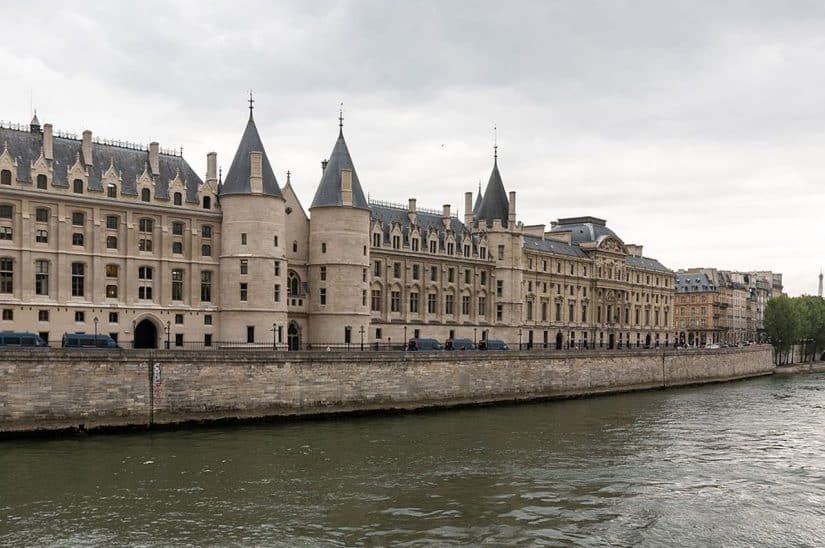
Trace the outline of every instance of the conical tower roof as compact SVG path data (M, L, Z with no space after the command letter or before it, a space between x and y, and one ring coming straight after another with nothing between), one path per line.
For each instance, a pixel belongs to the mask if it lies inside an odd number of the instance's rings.
M321 179L310 208L329 206L343 206L341 187L341 169L348 169L352 171L352 207L357 208L369 209L369 205L364 195L357 173L355 169L343 135L342 126L339 125L339 134Z
M507 225L509 209L509 203L497 164L497 158L495 158L493 168L481 202L475 217L480 220L492 221L497 219L501 221L503 225Z
M479 180L479 185L477 194L475 202L473 208L472 212L474 217L477 217L477 214L481 206L482 198L481 188L481 184Z
M250 152L262 152L262 187L264 195L282 197L281 191L255 124L251 108L249 119L241 140L228 172L220 188L220 195L241 194L251 194L251 186L250 182L251 164Z

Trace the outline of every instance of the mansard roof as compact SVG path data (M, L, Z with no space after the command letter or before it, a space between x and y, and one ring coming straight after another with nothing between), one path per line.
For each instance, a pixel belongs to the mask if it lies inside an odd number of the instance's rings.
M676 276L675 286L676 292L693 292L714 291L718 290L710 276L705 272L693 272L689 273L679 272Z
M370 205L365 197L341 128L339 128L339 134L320 181L310 208L325 206L343 206L341 191L341 169L348 169L352 171L352 208L370 209Z
M576 245L572 245L562 242L550 239L544 239L534 236L524 235L524 246L526 249L546 252L563 255L578 257L587 257L586 253Z
M509 213L509 204L507 196L497 164L497 159L495 159L493 168L483 197L475 217L480 220L492 221L497 219L501 221L503 226L507 225Z
M152 177L155 187L154 193L157 198L169 199L168 186L179 174L186 187L186 202L198 203L198 191L203 182L182 156L160 151L158 173L151 173L149 166L149 152L144 147L117 141L93 141L92 165L87 166L88 178L88 190L103 191L103 174L112 166L120 174L121 180L120 192L129 195L137 195L137 180L145 171ZM41 156L44 136L41 131L29 131L0 127L0 154L5 146L17 162L16 180L32 183L31 165ZM53 185L59 187L69 187L68 172L79 158L83 163L82 141L71 136L55 134L53 138L53 160L49 161L53 170Z
M667 273L672 273L672 271L663 265L658 260L648 257L638 257L640 256L627 255L624 262L628 266Z
M571 243L578 244L588 242L598 242L602 237L611 236L621 240L611 229L607 228L605 220L590 216L576 217L559 219L555 225L551 228L551 232L571 232Z
M240 194L251 194L251 185L250 181L251 165L250 153L255 152L262 152L262 187L264 195L282 197L281 191L256 126L251 110L248 122L228 172L222 183L220 193L221 195Z
M409 238L409 233L411 226L408 209L400 205L371 201L369 205L372 219L380 221L382 225L383 237L383 242L389 242L391 230L393 223L398 223L401 227L406 242ZM442 248L446 234L442 216L440 214L418 209L415 213L416 225L425 238L431 228L437 231ZM450 216L450 228L453 232L457 241L463 238L467 230L464 224L455 216Z

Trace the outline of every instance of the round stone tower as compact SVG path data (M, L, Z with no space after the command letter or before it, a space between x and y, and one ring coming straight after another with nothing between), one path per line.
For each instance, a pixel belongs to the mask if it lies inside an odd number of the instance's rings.
M363 336L366 345L370 322L369 299L369 241L370 209L362 189L342 132L342 124L339 124L339 135L332 151L310 208L311 215L309 237L309 283L310 297L308 342L317 345L360 345Z
M222 214L220 269L220 340L225 342L267 344L285 342L283 335L277 342L272 339L285 332L287 320L285 238L285 210L284 199L256 127L250 106L249 120L227 175L218 190Z

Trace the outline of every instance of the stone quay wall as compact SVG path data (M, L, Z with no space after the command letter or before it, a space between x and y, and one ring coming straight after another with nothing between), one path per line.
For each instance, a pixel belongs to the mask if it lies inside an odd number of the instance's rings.
M55 349L35 351L1 351L0 356L0 433L119 427L145 427L186 422L413 409L581 396L732 380L774 373L771 350L767 345L733 349L562 352L558 351L405 353L401 352L329 352L307 353L232 351L189 352L177 351L72 351Z

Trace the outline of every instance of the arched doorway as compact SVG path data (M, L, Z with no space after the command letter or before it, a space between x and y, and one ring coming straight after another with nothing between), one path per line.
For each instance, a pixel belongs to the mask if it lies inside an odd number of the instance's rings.
M558 333L556 337L556 341L555 345L557 350L558 350L562 349L563 339L562 333Z
M148 319L144 319L135 325L133 347L136 348L146 348L153 349L157 348L158 336L157 328L154 322Z
M300 350L301 346L300 337L300 330L296 322L290 322L288 326L287 336L288 342L288 350L293 351Z
M651 346L651 335L649 334L647 334L645 338L645 347L648 348Z

